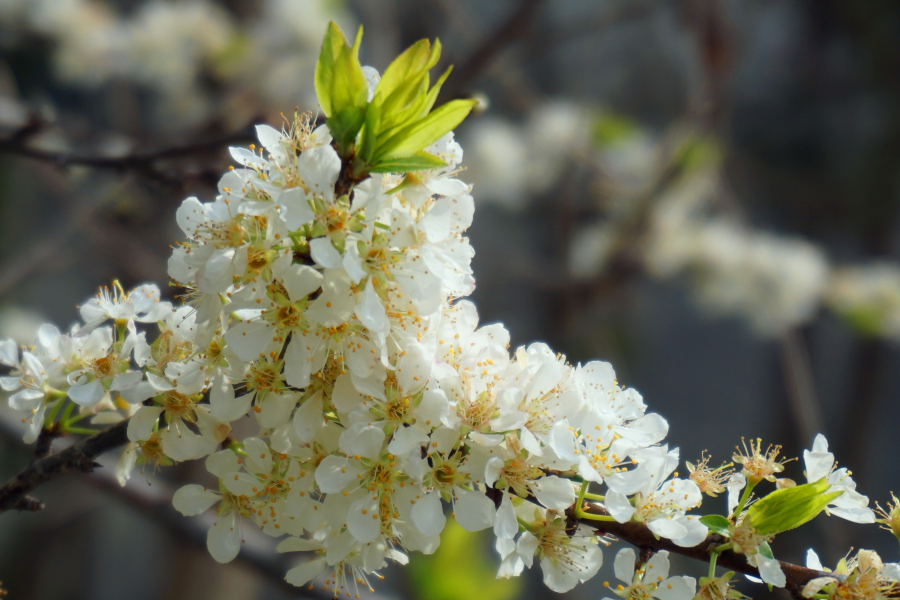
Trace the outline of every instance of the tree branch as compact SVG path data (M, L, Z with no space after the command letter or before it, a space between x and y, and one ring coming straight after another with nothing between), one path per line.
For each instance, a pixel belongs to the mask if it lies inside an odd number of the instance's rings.
M157 161L213 151L228 145L255 139L252 129L247 128L238 132L226 134L206 140L163 148L151 151L115 156L76 154L44 150L27 145L27 138L17 133L0 142L0 152L54 164L60 167L83 166L100 169L123 170L140 170L149 168Z
M714 533L709 534L704 541L693 547L687 548L678 546L666 538L657 538L645 524L634 522L620 523L613 521L599 521L587 519L578 520L570 509L568 515L573 524L579 522L594 529L599 535L609 534L640 549L648 548L655 552L663 550L709 563L713 547L729 542L726 538ZM830 577L841 578L837 574L824 572L785 562L779 561L787 581L786 589L795 598L802 598L801 593L806 583L817 577ZM759 570L747 563L745 556L729 550L720 553L716 564L730 570L760 578ZM586 501L582 511L594 515L609 516L608 510L600 506Z
M521 0L518 6L505 21L491 33L485 36L484 40L460 66L456 68L454 76L443 87L440 94L441 102L453 99L469 84L478 77L481 73L507 45L520 38L526 33L528 27L544 0Z
M128 419L121 422L80 441L66 449L35 461L0 488L0 513L11 509L22 510L40 510L43 506L40 502L31 498L26 495L47 482L73 470L89 474L99 465L93 458L128 442L127 435Z

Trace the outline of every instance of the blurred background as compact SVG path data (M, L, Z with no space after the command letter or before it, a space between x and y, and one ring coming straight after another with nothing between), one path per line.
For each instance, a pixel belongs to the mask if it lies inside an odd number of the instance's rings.
M515 345L544 340L574 363L598 358L614 363L620 383L639 389L650 408L670 420L669 442L692 462L708 449L715 462L727 460L743 436L783 444L787 456L800 456L818 431L826 434L841 464L851 467L861 492L884 503L900 482L895 429L900 419L900 3L886 0L221 0L0 0L0 336L28 344L42 321L65 326L77 317L75 306L118 277L126 288L148 281L165 285L169 244L180 238L173 212L186 195L213 200L216 180L229 163L227 145L250 143L253 123L278 124L296 108L316 111L312 74L325 25L332 18L348 32L364 24L363 62L382 70L405 46L422 37L441 37L445 63L456 67L442 95L479 97L481 110L456 132L465 150L463 179L473 183L478 216L468 234L475 249L475 297L483 323L504 321ZM111 478L113 456L98 476L63 479L40 489L44 512L0 515L0 580L15 600L273 599L323 596L281 582L290 559L274 554L272 541L251 536L235 563L219 566L205 552L205 519L184 519L170 508L171 493L179 484L200 479L201 464L135 476L123 490ZM537 569L512 582L493 579L498 561L488 538L449 528L437 554L413 557L409 568L390 569L367 597L512 600L550 597ZM775 554L801 564L810 545L832 566L851 546L877 549L886 562L900 559L891 534L823 517L804 529L778 537ZM7 479L32 457L5 406L0 409L0 475ZM597 599L611 573L614 545L599 576L566 596ZM675 559L676 570L701 575L706 567ZM801 461L789 464L785 475L804 482ZM770 595L760 586L746 584L743 591L756 599ZM708 511L725 509L722 498L704 503Z

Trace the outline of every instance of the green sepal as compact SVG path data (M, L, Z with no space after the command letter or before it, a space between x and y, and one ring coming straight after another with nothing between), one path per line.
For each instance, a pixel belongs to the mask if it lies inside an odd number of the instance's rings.
M391 173L403 173L407 172L446 167L447 163L435 156L425 152L420 151L410 156L382 161L372 166L369 170L371 172L380 173L384 172Z
M706 515L700 518L700 522L704 524L709 530L726 537L730 537L730 530L732 523L726 517L718 515Z
M746 517L755 530L763 534L774 534L796 528L811 520L821 512L832 501L844 492L828 492L831 486L824 477L818 481L775 491L760 499L748 509Z

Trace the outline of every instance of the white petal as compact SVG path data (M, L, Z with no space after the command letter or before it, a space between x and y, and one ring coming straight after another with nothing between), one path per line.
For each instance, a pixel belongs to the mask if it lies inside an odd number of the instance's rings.
M824 569L819 557L815 551L811 548L807 550L806 561L806 567L814 570L823 571Z
M649 563L645 572L644 577L646 581L661 581L669 576L670 565L668 557L669 551L662 550L650 557Z
M476 491L464 490L456 488L456 500L453 511L456 520L463 529L472 532L483 530L493 525L496 513L494 502L484 494Z
M373 286L373 278L369 278L359 304L356 305L355 313L360 321L370 331L374 333L386 333L390 331L390 324L384 307Z
M178 462L198 458L198 454L200 447L201 437L195 434L180 421L176 421L160 432L160 444L163 451L167 456L173 460Z
M758 555L757 562L761 578L767 583L777 587L785 587L786 583L786 577L780 566L779 562L775 559L771 559L762 555Z
M210 473L221 479L225 478L225 474L237 472L241 468L237 456L232 450L227 449L212 454L206 459L205 466Z
M688 533L686 527L677 520L673 518L662 517L648 522L647 526L654 534L660 537L664 537L670 539L675 539L683 537Z
M213 416L222 422L229 423L242 417L249 412L253 394L246 394L239 397L235 396L234 388L221 372L216 375L210 390L210 404Z
M690 600L695 597L696 589L696 581L693 577L685 576L677 576L665 580L661 582L654 593L655 596L661 600Z
M512 539L518 532L518 523L513 505L508 494L504 493L500 506L497 511L496 520L494 524L494 536Z
M12 367L18 363L18 353L17 346L14 340L10 339L0 341L0 364Z
M388 446L388 451L393 454L400 456L405 456L413 449L429 441L427 434L415 427L406 427L400 426L395 431L392 439Z
M334 247L329 237L320 237L309 241L311 258L320 266L326 269L336 270L342 268L342 261L340 253Z
M418 500L412 509L412 519L415 526L426 536L435 536L441 534L446 522L446 518L444 515L439 492L430 492Z
M614 563L614 570L616 577L627 585L631 585L634 574L635 564L635 551L631 548L622 548L617 554Z
M380 533L381 527L381 521L379 517L379 509L377 497L373 497L367 495L351 504L350 508L347 515L347 525L348 529L355 539L363 543L367 543L372 541L377 538Z
M568 570L564 570L554 563L548 557L543 557L540 562L543 575L543 583L551 590L558 593L564 593L570 591L579 582Z
M542 505L550 509L558 510L562 511L572 506L577 498L572 484L567 480L552 475L543 477L533 482L530 487L535 496Z
M301 265L293 264L288 267L285 273L281 275L285 287L290 297L291 302L297 302L321 287L324 277L319 271L307 265Z
M245 451L247 454L245 461L245 466L248 472L258 475L261 474L269 475L272 470L272 458L267 443L260 439L255 437L249 437L243 441Z
M380 426L360 424L352 427L342 434L340 440L340 446L349 456L359 456L373 460L380 458L385 439L385 433Z
M410 342L407 347L405 352L397 362L397 377L400 391L405 394L414 394L423 388L430 378L433 353L429 353L423 344L416 342Z
M677 545L683 547L693 547L705 540L708 534L708 529L701 523L697 517L693 516L687 516L680 521L685 527L687 532L683 537L671 540Z
M196 484L189 484L176 491L173 497L173 507L185 516L195 516L201 514L214 504L221 500L221 495L217 493L207 490L201 486Z
M99 379L95 380L83 385L70 387L68 391L68 395L75 403L85 407L92 407L103 398L105 391Z
M339 412L345 413L349 413L358 407L365 398L355 389L350 374L341 374L336 378L332 395L332 402Z
M609 513L620 523L624 523L630 521L635 512L635 507L631 505L628 499L625 495L615 491L611 490L607 492L604 503Z
M155 407L143 406L129 420L127 431L128 440L135 442L148 440L153 432L153 428L163 411L163 407Z
M297 160L297 167L298 173L311 194L324 197L329 200L333 199L333 187L338 177L341 166L341 161L336 151L329 144L308 149L301 153Z
M239 322L230 328L225 334L225 339L227 343L241 360L246 362L257 360L263 355L267 354L269 349L273 344L273 334L274 328L264 321Z
M240 550L240 533L238 529L235 514L236 513L232 512L225 516L218 518L214 524L209 530L207 538L207 547L210 553L215 560L220 563L227 563L234 559L238 554Z
M293 425L298 438L305 443L311 442L324 425L323 406L322 392L318 392L308 399L295 411L293 419Z
M285 578L288 583L300 587L304 586L317 578L322 573L326 566L326 558L319 558L312 561L304 563L289 570Z
M283 191L277 200L277 204L280 208L280 214L288 230L292 232L295 231L305 224L315 219L315 214L310 207L304 191L300 188L293 188Z
M340 492L350 483L356 480L358 471L350 466L349 462L346 458L330 455L323 459L317 468L315 474L315 480L322 492L329 494Z

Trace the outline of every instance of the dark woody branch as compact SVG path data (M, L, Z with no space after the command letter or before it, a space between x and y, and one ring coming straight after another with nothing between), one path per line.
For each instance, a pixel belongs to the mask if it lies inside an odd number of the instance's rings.
M80 441L66 449L34 461L16 476L0 487L0 513L11 509L36 511L43 507L42 503L26 495L45 483L71 471L90 473L98 466L94 459L105 452L127 443L127 433L128 419L121 422Z
M687 548L679 546L665 538L657 538L646 525L636 522L619 523L614 521L599 521L587 519L576 519L570 510L569 518L573 523L578 522L595 530L598 535L611 535L640 549L655 552L663 550L708 563L714 548L729 542L726 538L711 532L704 541L693 547ZM802 598L801 592L806 583L818 577L841 577L833 573L824 572L785 562L779 561L787 581L786 590L795 598ZM717 565L729 570L760 578L759 570L747 563L744 555L727 550L719 553ZM610 516L608 511L600 505L585 502L582 508L583 512L594 515Z

